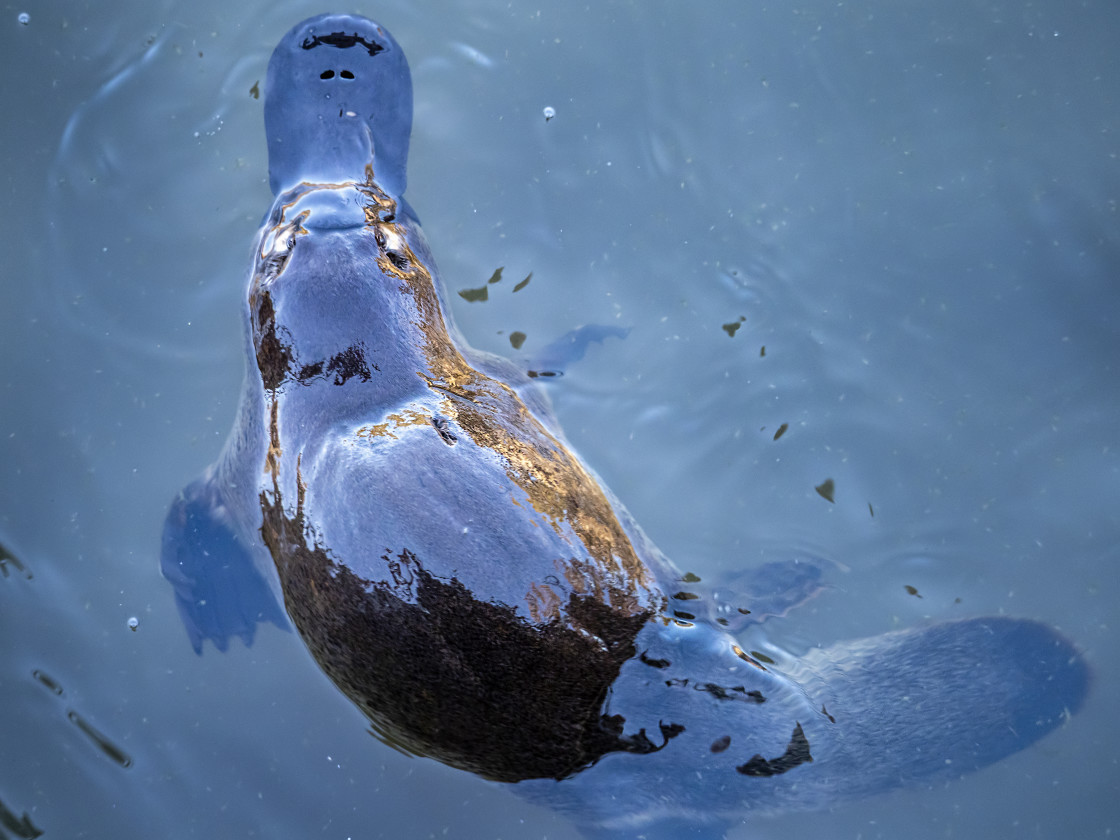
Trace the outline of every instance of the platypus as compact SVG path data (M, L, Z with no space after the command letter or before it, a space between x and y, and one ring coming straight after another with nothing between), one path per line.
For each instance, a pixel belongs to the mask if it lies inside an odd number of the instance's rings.
M217 462L174 501L164 529L162 562L195 650L207 639L223 651L233 636L251 643L258 622L294 627L325 673L365 714L379 736L396 747L517 788L567 813L588 837L670 837L687 825L713 837L750 812L816 808L900 786L959 776L1029 746L1076 712L1087 692L1089 669L1075 647L1054 629L1033 620L994 616L940 623L834 645L781 663L743 648L737 635L747 623L785 611L821 587L821 568L793 560L758 569L738 602L715 599L664 557L565 439L537 376L509 360L473 350L455 328L433 257L405 192L413 102L405 53L384 27L356 15L324 15L301 22L282 39L269 62L264 101L272 204L255 242L244 304L247 372L236 424Z

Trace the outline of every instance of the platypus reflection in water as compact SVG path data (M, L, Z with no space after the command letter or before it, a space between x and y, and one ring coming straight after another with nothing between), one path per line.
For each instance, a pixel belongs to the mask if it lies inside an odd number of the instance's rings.
M383 28L359 16L318 16L298 25L278 44L268 67L265 113L273 204L257 239L245 303L248 369L236 425L217 464L175 500L164 530L162 564L196 651L208 638L221 650L234 635L250 644L257 622L287 625L280 603L324 672L368 717L378 735L400 748L497 780L568 813L588 836L673 836L681 826L705 826L712 837L749 812L814 808L903 785L959 776L1029 746L1078 709L1087 691L1088 667L1068 641L1039 622L1001 616L950 622L834 645L782 667L741 649L734 634L748 620L784 611L817 589L820 571L807 563L774 563L757 571L740 610L725 612L674 569L567 444L537 381L511 362L472 350L455 330L431 253L404 193L412 108L411 77L401 48Z

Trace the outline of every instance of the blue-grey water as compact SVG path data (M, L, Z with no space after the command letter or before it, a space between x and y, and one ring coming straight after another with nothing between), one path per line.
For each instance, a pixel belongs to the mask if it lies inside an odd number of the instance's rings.
M1112 0L907 3L602 2L597 4L388 1L354 8L390 27L413 64L416 110L408 192L451 289L479 286L500 266L506 270L484 304L455 299L458 322L474 345L511 354L510 332L524 331L526 354L585 322L631 327L628 338L598 346L551 389L569 438L672 559L703 577L805 552L827 562L829 590L752 640L792 651L936 619L1000 612L1054 623L1083 648L1096 673L1084 711L1035 747L955 784L842 805L828 812L764 817L732 830L731 838L1102 838L1120 833L1120 637L1120 207L1120 8ZM251 648L194 656L158 568L159 532L169 499L216 457L233 419L242 369L239 311L252 235L269 203L260 90L270 49L293 23L327 8L307 2L76 2L5 4L0 16L1 178L5 243L0 271L0 815L0 837L95 838L576 838L570 825L499 786L393 750L367 734L367 722L320 673L295 635L266 627ZM833 504L813 489L832 478Z

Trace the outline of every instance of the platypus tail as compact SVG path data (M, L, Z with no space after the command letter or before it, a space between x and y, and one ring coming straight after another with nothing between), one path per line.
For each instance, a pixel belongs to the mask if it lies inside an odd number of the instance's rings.
M752 813L816 809L905 786L960 777L1029 746L1066 721L1083 704L1090 680L1089 667L1071 643L1050 627L1036 621L995 617L944 623L836 645L813 652L779 672L784 663L768 663L698 626L690 639L668 630L650 634L651 650L626 664L607 701L611 713L627 717L627 731L640 726L653 733L664 723L680 733L651 755L611 754L578 775L560 782L532 782L525 786L530 796L567 811L589 838L722 838L724 827Z
M840 796L867 794L911 783L953 778L991 764L1032 744L1078 711L1088 693L1089 667L1070 642L1041 622L1003 617L992 617L945 623L844 644L814 653L803 661L802 686L811 697L818 698L835 720L836 737L823 741L818 749L821 767Z

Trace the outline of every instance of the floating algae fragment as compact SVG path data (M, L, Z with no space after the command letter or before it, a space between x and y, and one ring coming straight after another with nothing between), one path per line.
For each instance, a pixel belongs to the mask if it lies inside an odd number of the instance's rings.
M745 317L741 316L738 321L723 324L721 328L728 333L729 337L734 337L735 333L738 331L745 319Z
M458 295L469 302L483 302L488 300L488 287L484 286L477 288L458 290Z

